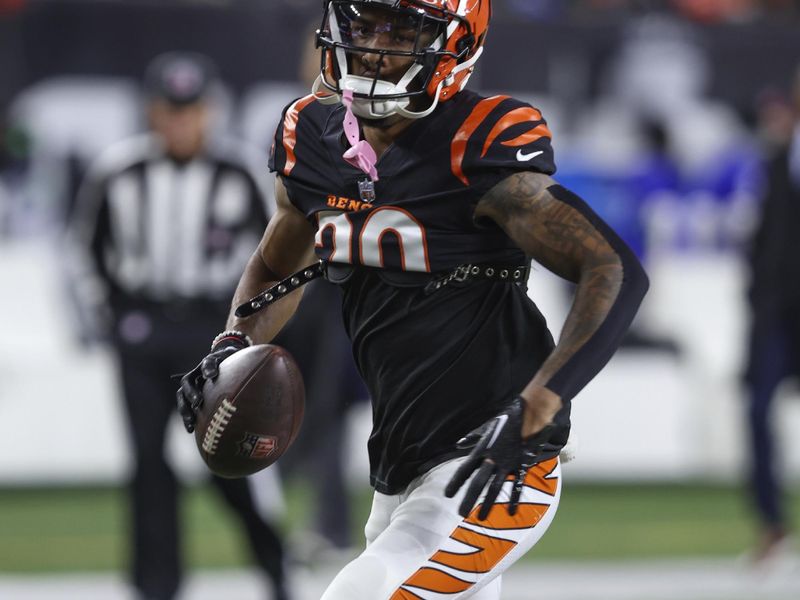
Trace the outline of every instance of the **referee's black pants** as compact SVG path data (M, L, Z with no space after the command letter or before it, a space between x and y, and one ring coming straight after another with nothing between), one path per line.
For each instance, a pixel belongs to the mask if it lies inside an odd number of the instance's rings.
M183 570L178 509L179 484L164 455L166 428L176 407L175 394L179 382L171 376L188 371L208 352L210 341L218 328L218 319L206 326L187 315L163 318L142 312L129 312L121 316L115 337L119 368L133 454L133 470L130 486L132 527L131 564L133 583L142 598L149 600L171 600L180 588ZM212 481L241 523L256 562L270 578L276 591L284 588L283 552L282 543L275 530L258 514L248 479L225 479L213 476Z

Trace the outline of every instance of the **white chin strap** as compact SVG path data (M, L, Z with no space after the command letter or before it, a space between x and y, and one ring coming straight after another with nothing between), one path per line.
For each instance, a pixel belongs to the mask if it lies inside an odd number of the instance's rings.
M384 80L379 80L353 75L345 75L340 81L340 85L343 90L349 90L356 94L379 96L386 96L406 92L402 80L396 85ZM352 109L357 116L369 119L380 119L396 114L407 107L409 103L409 97L396 99L374 100L362 98L354 98ZM415 66L408 70L418 72L420 68Z
M381 119L396 114L411 119L423 118L432 113L438 105L444 85L451 85L456 74L467 69L471 70L483 52L482 46L470 59L455 67L447 79L439 83L430 106L422 111L417 112L407 109L410 102L408 97L404 98L383 100L373 100L362 98L353 98L352 111L359 117L369 119ZM354 75L344 75L341 80L341 89L350 90L355 94L370 95L371 91L376 96L405 93L409 84L423 67L414 64L397 84L382 80L376 80ZM322 74L315 81L312 87L312 93L318 101L324 104L335 104L341 102L341 95L329 91L322 81ZM459 90L463 90L469 78L469 74L462 82Z
M359 117L373 120L382 119L397 114L414 119L429 115L436 107L442 84L440 84L433 104L424 111L416 112L407 109L411 99L407 97L395 99L380 99L372 100L364 98L354 98L352 104L352 111ZM341 81L341 88L359 94L370 95L374 88L374 95L390 95L404 92L399 86L386 81L352 75L345 75ZM322 82L322 74L315 81L312 87L312 93L321 104L334 104L341 103L341 94L331 92Z

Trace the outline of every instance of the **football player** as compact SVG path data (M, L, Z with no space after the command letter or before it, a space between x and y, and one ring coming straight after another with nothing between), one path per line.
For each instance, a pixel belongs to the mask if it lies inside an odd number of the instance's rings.
M538 542L554 517L562 487L558 454L568 440L570 400L610 360L647 290L647 277L635 256L583 200L551 179L555 169L550 130L538 109L507 96L483 97L464 88L483 50L491 13L490 0L326 0L317 42L321 50L321 72L310 95L286 106L271 155L279 207L239 282L227 328L213 343L211 353L183 379L177 400L188 430L192 429L204 379L215 378L220 361L250 344L269 342L292 315L300 299L299 285L320 270L342 290L343 316L359 369L372 396L374 423L368 445L374 501L366 527L367 549L336 576L322 600L499 599L501 573ZM575 296L558 343L554 343L544 319L525 291L531 258L575 284Z

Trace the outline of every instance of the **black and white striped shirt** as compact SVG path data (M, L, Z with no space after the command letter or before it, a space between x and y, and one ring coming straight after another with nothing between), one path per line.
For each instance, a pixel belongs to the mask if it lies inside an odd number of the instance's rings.
M271 197L265 184L266 170L257 168L257 153L231 141L213 145L204 154L184 163L177 162L166 155L158 138L150 133L118 143L105 152L91 168L79 193L73 236L79 247L90 252L96 272L110 294L112 304L115 297L161 302L226 299L230 297L249 257L258 244L272 210Z

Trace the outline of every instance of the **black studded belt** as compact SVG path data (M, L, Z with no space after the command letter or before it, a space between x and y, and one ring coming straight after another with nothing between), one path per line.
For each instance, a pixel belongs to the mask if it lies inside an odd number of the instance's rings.
M321 260L318 262L306 267L273 285L269 288L253 298L237 307L235 311L235 316L241 318L248 317L252 315L313 280L325 275L327 265L326 261Z
M527 265L512 266L489 264L464 264L456 267L450 272L436 275L424 285L424 291L427 296L449 285L456 285L478 280L488 280L503 283L526 284L531 267ZM252 315L313 280L322 277L326 277L328 262L321 259L319 262L306 267L273 285L269 288L236 308L235 315L240 318L248 317Z
M513 283L526 284L530 271L530 265L523 265L513 266L489 264L464 264L457 267L449 273L435 277L425 287L425 294L431 294L453 283L462 283L477 280L487 280L504 283Z

